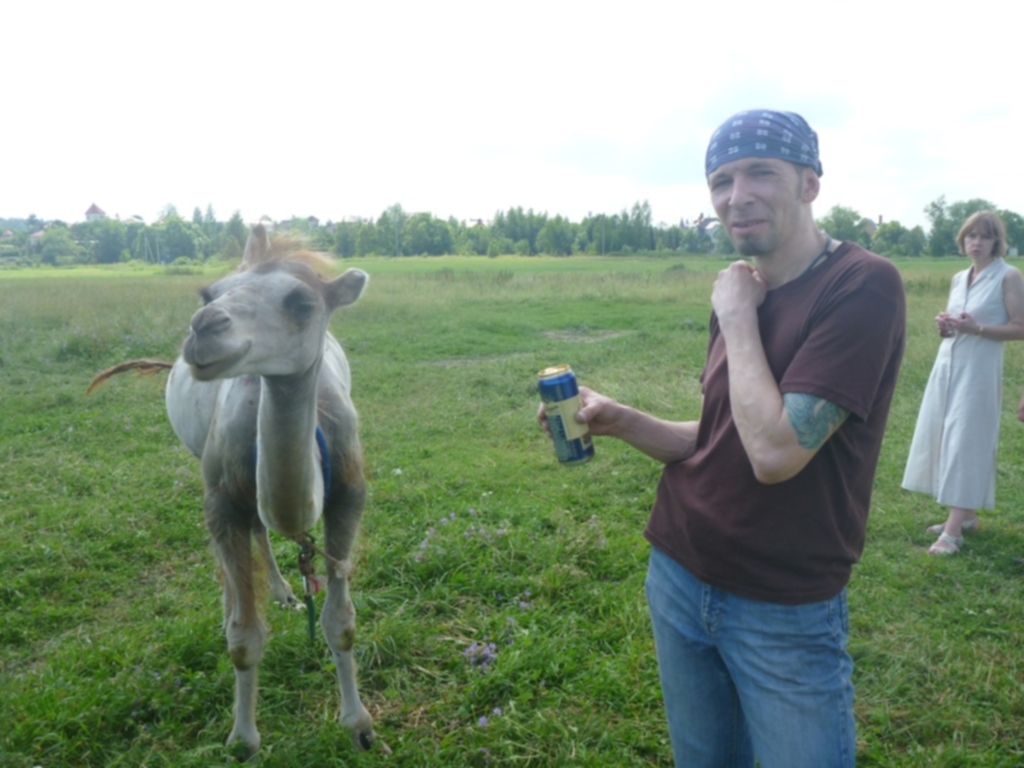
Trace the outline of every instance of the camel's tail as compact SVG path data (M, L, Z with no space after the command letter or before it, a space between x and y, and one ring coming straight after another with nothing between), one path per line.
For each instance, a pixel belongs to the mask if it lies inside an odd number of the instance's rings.
M138 359L121 363L104 370L95 377L85 393L86 397L102 385L109 379L114 376L130 370L136 370L142 375L152 375L161 371L166 371L172 368L174 364L165 361L150 359Z

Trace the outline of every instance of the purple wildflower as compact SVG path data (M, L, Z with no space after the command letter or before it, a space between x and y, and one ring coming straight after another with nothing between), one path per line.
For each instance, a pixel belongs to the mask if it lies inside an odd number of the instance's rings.
M474 641L463 653L464 658L473 666L479 666L482 672L486 673L490 664L496 661L498 653L497 646L493 643L482 644Z

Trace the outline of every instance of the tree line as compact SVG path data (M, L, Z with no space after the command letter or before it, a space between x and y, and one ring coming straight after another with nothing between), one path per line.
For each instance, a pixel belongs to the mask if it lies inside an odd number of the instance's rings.
M227 260L240 258L249 228L237 211L226 223L217 221L210 206L204 215L197 207L190 221L182 218L172 206L168 206L155 224L149 225L137 219L122 220L105 218L68 225L61 221L42 222L33 215L24 220L0 219L0 232L10 231L11 235L0 240L0 258L17 258L24 263L60 266L75 264L106 264L134 260L156 263L170 263L181 260L195 262L217 257Z
M638 252L687 250L695 253L708 252L708 245L682 223L677 225L653 224L650 204L645 200L618 214L592 214L577 223L559 215L552 216L519 207L497 212L490 223L479 220L459 221L451 217L445 221L426 213L408 213L398 204L391 206L376 219L345 221L334 224L334 252L343 257L437 255L446 254L492 256L513 254L519 255L628 254Z
M869 221L851 208L835 206L817 222L819 227L837 239L857 242L877 253L890 257L951 256L960 253L955 238L963 223L974 213L983 210L997 211L1006 226L1007 242L1012 254L1024 250L1024 217L1012 211L998 208L993 202L979 198L949 203L941 196L923 209L931 225L927 233L919 226L908 229L896 221Z
M274 228L306 238L312 248L335 253L339 257L448 255L625 255L641 252L668 252L733 254L733 247L715 218L653 224L650 205L646 200L616 214L591 214L579 222L518 207L496 213L492 221L440 219L429 213L407 213L398 203L383 211L377 219L358 219L322 224L313 217L298 217L275 223ZM136 219L122 220L106 218L68 225L59 221L41 221L33 215L25 219L0 219L0 261L60 266L81 263L103 264L134 260L156 263L190 263L216 258L228 261L240 258L249 227L237 211L225 222L217 221L211 206L185 219L170 205L154 225ZM1006 223L1009 246L1024 249L1024 218L981 198L949 203L941 196L923 209L931 225L927 232L920 226L906 228L897 221L874 221L838 204L818 220L819 227L837 239L853 241L887 257L952 256L959 252L954 238L963 221L978 210L996 210Z

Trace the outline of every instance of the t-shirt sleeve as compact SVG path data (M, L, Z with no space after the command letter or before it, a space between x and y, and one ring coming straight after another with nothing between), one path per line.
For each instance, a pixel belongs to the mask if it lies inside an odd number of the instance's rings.
M843 408L863 420L867 419L882 383L898 363L905 332L905 303L902 282L896 269L886 262L866 266L829 292L810 317L807 337L783 376L779 386L782 393L803 393L818 396Z

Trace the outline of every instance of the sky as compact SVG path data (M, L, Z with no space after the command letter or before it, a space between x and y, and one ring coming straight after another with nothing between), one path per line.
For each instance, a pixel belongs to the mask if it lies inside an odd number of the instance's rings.
M322 221L377 217L392 204L444 218L491 220L496 212L520 207L580 221L590 213L614 214L648 200L656 224L713 215L703 172L706 143L716 127L740 109L765 108L797 111L818 131L824 173L815 216L841 204L869 217L929 228L923 208L941 196L952 202L980 197L1024 215L1024 122L1018 32L1006 2L975 0L969 4L828 0L683 2L679 0L577 1L340 0L286 3L186 0L169 3L34 0L5 7L0 55L0 218L82 221L93 202L108 214L154 221L171 204L187 219L197 207L223 221L238 210L246 221L314 215Z

